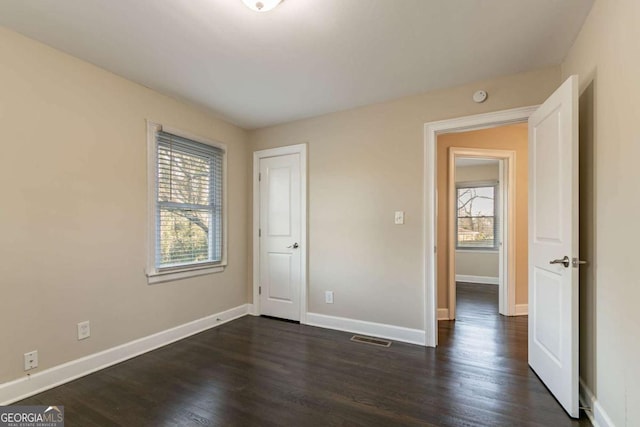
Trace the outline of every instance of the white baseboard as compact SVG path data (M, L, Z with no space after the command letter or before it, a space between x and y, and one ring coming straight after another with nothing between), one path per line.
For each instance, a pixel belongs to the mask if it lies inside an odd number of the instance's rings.
M307 313L306 318L306 324L308 325L343 331L377 337L419 345L425 345L425 330L413 329L391 325L326 315L314 313Z
M517 316L528 315L528 304L516 304L515 307L515 311L514 316Z
M0 405L7 405L33 395L76 379L134 357L225 323L248 314L249 310L249 303L166 330L96 353L74 360L10 382L0 384Z
M584 411L593 426L596 426L593 411L595 401L595 397L589 388L583 382L582 377L579 380L579 398L580 406L589 409L584 409Z
M437 311L437 316L438 320L449 320L449 309L447 308L438 308Z
M259 316L259 314L257 311L257 306L254 304L246 304L248 308L247 309L249 315L255 316Z
M614 427L614 424L597 400L595 396L588 386L583 381L580 377L579 385L580 406L591 409L585 409L585 413L593 426L596 427Z
M514 316L517 316L528 315L528 304L517 304L515 308L515 312ZM449 312L448 308L438 308L438 320L449 320Z
M497 277L482 276L468 275L460 275L456 274L455 278L457 282L479 283L480 284L488 284L499 285L499 278Z
M594 403L593 409L594 415L594 419L593 423L595 427L615 427L614 423L605 411L597 400Z

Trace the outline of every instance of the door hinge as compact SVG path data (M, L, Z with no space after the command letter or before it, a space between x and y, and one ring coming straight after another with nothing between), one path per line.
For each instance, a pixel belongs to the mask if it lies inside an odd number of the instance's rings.
M260 183L261 179L261 173L259 173L259 179L258 179Z
M261 237L261 229L259 229L259 237Z
M261 286L259 286L259 295L261 295Z

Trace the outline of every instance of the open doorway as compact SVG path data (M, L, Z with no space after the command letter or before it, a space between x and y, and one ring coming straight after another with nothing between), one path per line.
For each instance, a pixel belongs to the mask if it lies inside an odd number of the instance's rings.
M498 313L507 316L527 314L527 173L528 129L525 122L483 129L439 134L437 140L438 175L437 180L438 229L448 231L438 234L437 254L438 320L457 320L458 292L463 292L467 306L477 296L477 300L491 303L476 307L481 311L491 310L494 317ZM465 313L470 318L477 318L479 313Z
M437 164L441 157L436 155L442 148L440 139L456 133L477 132L527 120L528 138L524 139L528 149L527 192L530 198L525 233L516 233L527 237L525 269L527 289L526 297L528 319L499 317L514 320L522 319L528 322L521 334L527 338L527 345L515 345L519 349L527 348L528 364L572 417L578 417L578 335L580 330L578 320L578 267L587 262L578 257L579 234L578 229L579 206L578 199L578 76L572 75L540 106L518 109L429 123L425 124L425 299L425 341L428 346L437 346L439 331L438 318L440 299L439 281L441 274L442 254L448 242L440 242L441 192L437 185L443 166ZM470 337L483 336L482 332L471 328ZM454 346L467 346L460 340L454 338ZM502 347L502 343L495 341L496 348ZM456 331L448 337L461 335ZM440 322L450 324L457 322Z
M447 258L440 256L443 252L447 253L446 248L447 243L446 236L447 224L446 201L441 198L448 191L439 184L448 174L447 160L442 160L447 148L443 142L443 138L453 138L457 135L488 130L500 127L519 126L528 130L527 120L539 107L533 106L433 122L425 124L424 179L425 192L424 221L424 243L425 265L424 271L425 319L425 344L435 348L438 344L438 319L449 314L441 309L448 305L449 295L446 282L442 282L441 273L447 269ZM520 170L528 171L527 159L528 155L528 137L522 142L524 151L524 163L516 150L517 160L516 167ZM518 231L519 235L528 236L528 216L526 210L519 216L519 220L525 219L523 232ZM523 182L516 178L516 185L526 189L528 177L525 173ZM517 303L516 310L528 312L526 301ZM508 138L500 142L508 148L512 148L513 140ZM528 265L526 245L524 249L524 264ZM526 203L527 193L520 192L518 197L523 197ZM524 276L526 281L528 267L525 267ZM523 251L518 251L522 257ZM521 275L523 269L519 269ZM529 299L525 292L525 298Z
M507 226L508 217L503 214L505 198L500 195L506 183L502 173L507 167L502 159L479 157L464 157L454 156L454 186L454 205L452 223L454 230L451 246L453 251L454 276L449 285L454 287L452 293L455 297L451 310L458 319L464 318L470 321L500 312L501 289L506 283L502 270L502 237L508 235L501 229Z

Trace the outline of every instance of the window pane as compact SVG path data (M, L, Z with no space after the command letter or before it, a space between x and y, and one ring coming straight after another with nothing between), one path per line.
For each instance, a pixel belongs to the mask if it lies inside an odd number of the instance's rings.
M458 188L458 214L460 217L483 216L494 216L494 186L489 187Z
M203 205L210 205L210 187L211 169L210 158L182 152L159 146L158 153L158 201Z
M481 248L494 248L494 217L466 217L458 219L458 247Z
M457 189L457 202L458 226L457 235L458 239L457 246L464 248L493 248L495 245L495 186L488 186L486 187L465 187Z
M219 148L159 130L156 135L157 139L156 224L155 268L162 268L183 266L187 268L193 264L222 261L223 255L222 205L223 185L224 150Z
M211 222L211 211L179 208L160 208L159 221L160 250L158 263L160 267L166 267L171 265L210 261L209 254L209 229Z

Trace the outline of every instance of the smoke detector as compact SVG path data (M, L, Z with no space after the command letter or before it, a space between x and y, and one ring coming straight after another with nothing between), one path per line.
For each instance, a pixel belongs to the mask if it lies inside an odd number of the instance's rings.
M257 12L266 12L275 8L283 0L241 0L248 8Z
M482 90L477 90L473 95L473 101L477 103L483 103L488 98L488 94L486 91Z

